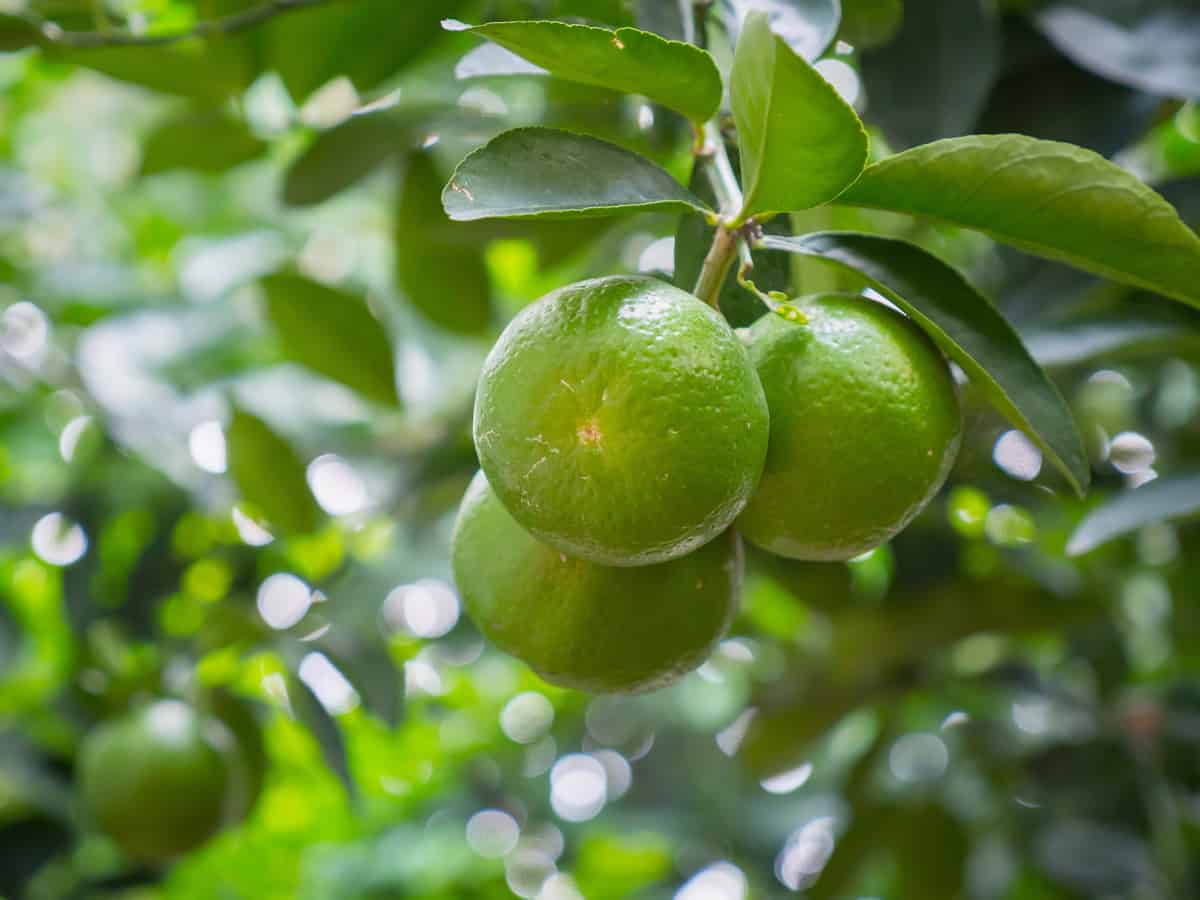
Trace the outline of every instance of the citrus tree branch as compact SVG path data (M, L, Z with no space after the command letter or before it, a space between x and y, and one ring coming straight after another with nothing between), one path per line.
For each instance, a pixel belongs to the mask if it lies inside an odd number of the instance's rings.
M728 156L723 137L715 121L706 124L704 148L697 160L710 184L717 202L719 215L712 243L706 256L693 293L703 301L717 309L721 288L734 261L742 239L740 231L728 224L742 206L742 193Z
M98 31L69 31L50 20L35 18L25 19L38 33L45 44L80 49L120 46L160 46L191 39L200 39L243 31L260 25L277 16L306 8L315 7L348 0L269 0L262 4L225 17L204 21L185 31L162 34L138 34L125 29L110 29Z

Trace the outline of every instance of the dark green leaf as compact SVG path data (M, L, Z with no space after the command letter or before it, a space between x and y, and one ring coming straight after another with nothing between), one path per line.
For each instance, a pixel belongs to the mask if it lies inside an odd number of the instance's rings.
M838 199L843 203L926 216L977 230L1028 252L1067 262L1085 270L1200 306L1200 238L1183 223L1169 203L1132 175L1094 153L1075 146L1014 135L952 138L909 150L868 167L858 182Z
M1031 354L1042 366L1053 367L1076 365L1098 359L1123 358L1168 352L1194 352L1200 348L1200 318L1190 311L1178 307L1173 310L1132 309L1125 312L1091 316L1048 325L1035 325L1022 335Z
M287 683L288 698L292 714L296 720L307 728L317 743L327 766L342 782L348 794L353 798L356 794L356 788L350 772L344 739L336 722L309 687L298 677L289 675Z
M581 218L655 209L707 211L703 204L668 173L641 156L598 139L545 128L525 128L506 131L462 161L442 194L443 207L452 220L467 221L488 218L515 218L530 217Z
M1068 554L1074 556L1082 555L1114 539L1134 532L1147 525L1165 521L1190 518L1200 514L1200 475L1193 474L1160 477L1136 489L1124 491L1087 515L1073 533L1067 546Z
M467 227L448 224L441 202L442 182L428 154L415 154L410 160L403 178L396 222L396 265L397 283L411 303L430 321L458 333L477 333L487 328L491 318L490 285L481 242L468 240L469 234L456 239L453 230Z
M226 435L229 470L243 498L261 511L272 525L290 533L310 533L320 521L320 512L307 484L305 466L291 446L258 417L236 409Z
M47 47L43 53L50 59L91 68L115 79L132 83L155 91L182 96L206 103L220 104L249 85L255 74L254 59L245 52L244 44L236 42L216 42L207 44L140 47L136 46L121 46L90 49L71 49L55 46Z
M900 32L886 45L862 55L862 76L868 93L870 121L880 124L891 142L906 147L941 138L957 136L970 131L987 98L998 68L1000 47L995 18L985 0L906 0Z
M447 27L456 30L467 30L491 40L560 78L626 92L637 93L681 113L696 123L704 122L716 113L722 94L721 78L713 59L701 48L632 28L608 29L550 21L520 21L516 22L496 22L473 27L447 21Z
M267 299L267 315L279 334L286 354L296 361L355 390L375 402L390 406L399 405L392 345L386 330L358 297L294 275L277 273L262 280Z
M892 830L886 842L893 853L899 871L896 882L899 889L898 896L910 900L938 897L950 898L961 895L965 867L970 846L964 826L939 803L928 801L916 807L899 810L892 819Z
M17 16L4 14L0 14L0 52L10 52L36 45L39 40L39 35L36 29L27 21Z
M1145 4L1101 3L1101 10L1112 15L1099 14L1076 3L1055 3L1040 11L1034 18L1038 28L1067 56L1080 65L1106 78L1159 96L1200 98L1200 11L1191 0L1174 0L1144 15Z
M902 0L841 0L841 22L838 37L860 49L869 49L884 44L893 39L900 27L904 17L904 6Z
M1057 389L1031 357L1017 334L986 298L953 269L919 247L899 240L870 235L828 232L793 238L764 237L764 247L817 256L862 274L873 287L910 315L967 374L983 388L992 403L1012 424L1026 433L1061 471L1080 494L1090 481L1090 467L1071 413Z
M860 121L829 83L771 31L767 14L756 11L747 18L737 46L731 77L731 101L738 130L745 201L741 216L806 209L833 199L857 178L867 161L868 139Z
M360 697L365 709L392 728L400 722L403 702L402 690L403 678L393 662L383 637L378 629L365 629L353 632L335 628L326 634L318 645L347 679Z
M244 122L214 109L194 109L169 119L160 125L149 137L143 149L141 175L149 175L173 169L189 169L216 174L264 154L267 145L252 134Z
M798 55L809 61L817 60L829 47L837 34L840 20L839 0L721 0L720 5L731 36L736 37L746 16L753 11L760 10L768 13L771 28Z
M390 0L357 0L352 3L335 3L277 16L264 29L261 40L268 66L279 73L292 96L301 102L316 89L337 76L347 76L359 90L371 89L409 64L438 40L441 17L457 12L465 4L464 0L449 0L436 4Z
M386 112L359 114L332 129L318 135L300 157L289 168L284 179L283 198L285 203L296 206L313 205L324 201L368 175L390 157L402 150L407 128L405 124Z

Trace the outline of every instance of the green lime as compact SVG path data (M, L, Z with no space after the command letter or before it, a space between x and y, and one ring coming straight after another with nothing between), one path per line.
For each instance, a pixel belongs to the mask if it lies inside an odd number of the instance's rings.
M725 531L753 492L765 458L769 425L765 398L741 342L718 313L689 294L648 277L611 277L577 283L547 295L515 317L490 353L481 376L475 405L474 438L481 464L498 496L519 523L535 536L567 554L607 565L646 565L688 554Z
M454 533L453 564L456 582L465 607L478 627L494 644L524 661L548 682L596 693L629 693L661 688L702 664L736 613L742 570L740 539L731 531L690 554L664 563L640 567L610 567L571 557L531 537L507 511L481 472L476 476L463 499Z
M766 392L771 416L770 450L758 490L737 522L746 539L773 553L795 559L825 561L850 559L882 544L904 528L938 491L952 467L960 442L961 416L954 381L938 349L914 323L889 307L860 297L822 294L802 307L808 324L792 323L777 315L766 316L747 331L750 354Z
M201 845L221 828L229 780L227 762L212 739L210 724L185 703L166 699L96 728L85 737L78 762L78 778L83 804L91 819L131 857L151 861L166 861Z

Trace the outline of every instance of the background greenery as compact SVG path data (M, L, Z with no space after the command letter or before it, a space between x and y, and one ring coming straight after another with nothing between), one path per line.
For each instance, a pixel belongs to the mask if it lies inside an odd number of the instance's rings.
M242 0L0 0L0 751L0 897L193 898L769 898L804 889L810 898L1190 898L1200 891L1200 530L1166 518L1200 508L1200 392L1197 314L1161 299L1006 250L973 233L829 206L775 224L796 233L841 226L907 237L960 268L995 299L1070 400L1088 444L1096 487L1082 502L1029 443L968 391L966 445L945 494L891 546L844 567L787 564L754 556L740 619L711 662L671 689L635 699L598 699L554 689L485 644L459 610L447 569L449 521L475 465L468 424L475 374L492 338L519 307L569 280L622 271L670 272L675 219L661 214L569 223L447 222L438 198L460 157L514 124L545 124L594 135L649 155L685 182L691 163L688 122L636 98L520 71L471 34L442 32L439 21L555 17L689 36L691 5L662 0L494 0L251 4ZM871 125L873 157L945 136L1006 131L1081 143L1155 184L1195 228L1200 217L1200 11L1185 0L1076 0L1070 4L905 1L824 0L775 0L796 48L838 38L818 66ZM95 723L162 694L218 709L261 753L262 796L246 821L165 870L133 865L78 816L71 772L80 737ZM1067 543L1088 509L1161 475L1139 510L1117 512L1120 539L1068 556ZM800 259L760 278L808 291L840 284L828 271ZM739 325L760 312L750 295L730 293L724 310ZM208 28L246 11L265 13L251 29ZM716 28L709 47L724 67L730 50ZM154 44L198 27L213 37Z

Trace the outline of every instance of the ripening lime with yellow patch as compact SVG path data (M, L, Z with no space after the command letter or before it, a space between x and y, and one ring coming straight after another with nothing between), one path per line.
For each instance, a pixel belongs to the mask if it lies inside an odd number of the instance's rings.
M617 276L581 282L552 292L521 312L508 326L486 360L477 391L473 431L480 463L495 493L516 521L534 536L566 554L610 566L657 564L690 553L723 533L746 504L758 481L766 455L769 426L766 400L744 347L720 314L690 294L653 278Z
M480 471L473 480L460 507L454 533L452 560L456 585L469 615L485 636L497 646L519 658L550 683L596 693L635 693L664 687L701 665L727 630L736 612L742 576L741 540L731 529L691 553L660 564L632 567L605 566L565 554L534 538L513 519Z
M850 559L883 544L905 527L938 492L954 463L960 442L961 416L955 385L945 360L930 339L910 319L884 305L859 296L821 295L799 305L806 322L792 321L782 315L766 315L747 330L745 336L771 410L770 446L760 485L736 524L746 539L772 553L798 560L829 561Z

